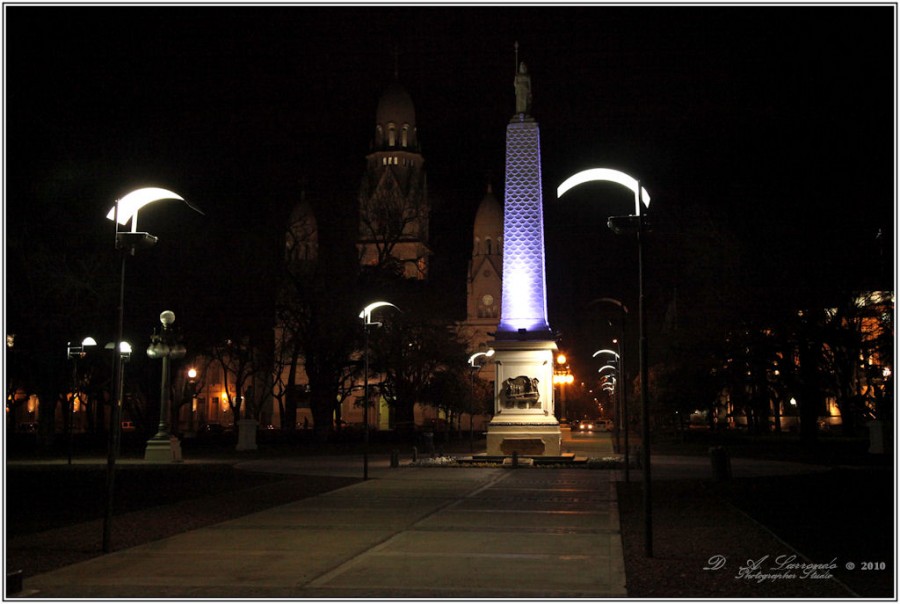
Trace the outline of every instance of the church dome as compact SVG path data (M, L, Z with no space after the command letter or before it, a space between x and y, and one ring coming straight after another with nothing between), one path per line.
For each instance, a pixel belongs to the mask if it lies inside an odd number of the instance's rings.
M404 88L397 82L392 82L382 95L379 101L376 113L376 125L375 148L396 148L416 150L417 146L415 114L415 109L411 98Z

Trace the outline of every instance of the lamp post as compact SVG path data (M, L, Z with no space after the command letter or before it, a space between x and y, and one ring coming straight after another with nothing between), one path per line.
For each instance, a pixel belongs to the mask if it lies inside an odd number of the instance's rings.
M79 358L84 358L88 351L87 349L97 345L96 341L91 336L84 338L80 345L73 346L71 342L67 342L67 359L73 360L73 383L72 398L68 407L68 424L67 428L68 436L68 464L71 465L72 461L74 414L75 410L74 406L76 397L79 391L79 383L77 366Z
M173 199L182 201L197 213L204 214L201 210L185 200L177 194L165 189L150 187L135 190L116 200L114 207L107 213L107 218L114 221L115 229L114 249L121 251L120 286L116 338L116 343L123 343L124 318L125 280L126 261L128 256L134 256L137 250L152 247L159 240L148 232L137 232L138 211L148 204L167 199ZM121 379L122 373L123 354L121 350L114 357L114 370L116 399L112 401L110 433L107 466L107 497L103 531L103 551L107 554L110 550L110 543L115 471L118 442L121 427L120 422L123 388ZM131 231L120 231L118 226L125 225L131 220Z
M475 397L475 377L478 371L486 364L488 359L494 355L495 351L492 347L485 352L480 352L472 354L468 359L468 363L471 368L471 391L472 401L470 411L470 452L474 452L474 419ZM482 356L486 358L483 364L477 364L476 361Z
M554 370L553 380L553 384L559 387L560 397L560 403L559 410L560 416L558 419L562 421L567 421L566 400L566 386L574 382L574 376L571 372L565 354L561 353L555 359L557 369Z
M198 372L193 366L187 370L187 380L186 387L190 388L191 399L189 412L188 433L192 438L196 435L195 428L195 416L197 409L197 401L198 393L197 382Z
M619 355L618 372L621 385L618 396L619 408L621 412L621 418L617 413L616 430L616 444L619 445L619 434L624 425L625 469L625 481L630 482L629 469L629 450L628 433L630 425L629 420L627 396L627 377L624 363L626 331L626 318L629 312L627 306L619 300L611 297L603 297L594 300L588 304L588 307L602 303L610 304L619 307L621 319L621 330L620 337L613 341L617 344L617 351Z
M116 359L117 374L113 376L114 381L116 385L115 400L123 400L124 364L129 361L132 351L131 343L122 340L117 347L115 342L108 343L104 348L113 352ZM111 453L117 458L120 450L120 444L121 430L113 430L111 425L110 435L111 449ZM110 411L111 421L112 423L112 416L115 411L115 406ZM116 421L121 421L117 416Z
M153 359L162 359L162 365L160 408L160 416L157 433L148 441L144 460L157 462L174 461L180 461L180 451L176 449L171 437L169 420L170 412L170 359L180 359L185 356L186 350L184 346L178 339L172 328L175 318L173 311L168 310L161 313L160 318L162 329L158 336L155 330L151 338L151 342L147 349L147 356Z
M641 435L643 476L643 507L645 531L645 557L653 557L652 535L651 467L650 462L650 439L646 324L644 296L643 253L645 220L644 209L649 207L650 196L637 179L621 171L604 168L597 168L583 171L571 176L558 187L557 196L561 197L568 190L580 184L595 181L616 183L630 189L634 195L635 210L633 215L609 217L607 225L615 234L636 232L638 255L639 306L638 312L639 332L639 364L641 392L642 437Z
M380 327L383 323L371 321L372 312L376 309L385 306L390 306L396 309L397 307L389 302L381 301L377 301L366 306L359 314L359 318L363 319L363 324L365 337L364 354L364 430L363 479L368 480L369 425L368 416L369 399L368 388L369 358L369 331L371 326Z

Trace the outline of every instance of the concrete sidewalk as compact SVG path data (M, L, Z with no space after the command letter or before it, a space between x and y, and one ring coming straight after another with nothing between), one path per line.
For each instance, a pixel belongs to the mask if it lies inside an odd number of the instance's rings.
M371 455L368 480L339 490L89 560L24 580L24 590L14 598L176 598L555 598L627 597L615 482L623 479L623 471L556 468L442 467L411 467L407 456L393 469L388 455ZM362 457L350 456L306 456L238 462L239 469L290 474L362 477ZM652 456L653 480L710 480L712 475L709 457ZM732 459L734 478L816 472L827 468L787 462ZM564 450L582 457L612 456L610 435L572 434L563 439ZM641 481L641 470L632 468L631 481Z
M612 470L409 467L390 468L387 457L373 456L368 481L212 526L111 554L26 579L21 597L42 598L533 598L626 597L623 554ZM286 460L262 460L238 464L241 468L302 474L319 473L359 476L359 459L310 457Z

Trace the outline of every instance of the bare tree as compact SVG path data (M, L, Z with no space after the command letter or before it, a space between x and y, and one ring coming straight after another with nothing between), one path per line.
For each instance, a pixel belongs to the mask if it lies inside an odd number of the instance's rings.
M360 234L359 263L363 266L402 275L413 273L423 274L425 269L425 259L430 250L423 244L427 239L429 217L425 194L424 175L420 175L404 186L394 178L390 170L381 173L381 180L373 187L364 185L359 199L360 207Z

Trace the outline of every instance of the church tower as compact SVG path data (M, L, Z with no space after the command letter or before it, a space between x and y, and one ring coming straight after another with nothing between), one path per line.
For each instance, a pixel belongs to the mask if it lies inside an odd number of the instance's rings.
M486 192L479 206L474 220L472 254L468 269L467 282L467 307L466 320L460 324L462 334L467 342L471 353L488 351L499 323L502 287L503 213L502 206L492 191L492 187L488 184ZM488 363L483 363L478 373L479 377L487 382L494 382L494 367Z
M415 109L410 96L397 80L395 71L395 78L382 95L377 106L374 135L359 193L359 233L357 246L360 262L363 266L387 268L406 278L427 279L430 250L428 244L430 207L427 195L426 175L417 135Z
M472 256L468 275L467 324L479 327L483 337L477 338L479 344L488 341L487 333L495 331L499 322L501 303L502 283L503 209L489 185L478 209L474 220Z

